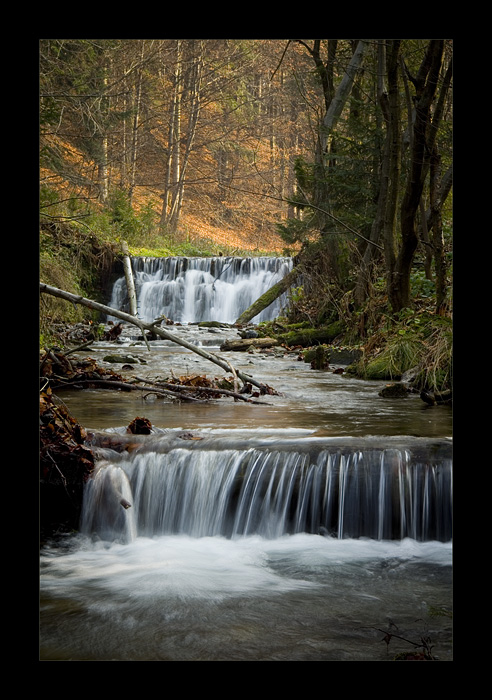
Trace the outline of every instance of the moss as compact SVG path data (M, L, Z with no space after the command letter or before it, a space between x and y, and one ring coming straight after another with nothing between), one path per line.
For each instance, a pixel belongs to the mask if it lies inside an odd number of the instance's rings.
M367 379L376 380L399 380L406 371L415 367L420 363L424 350L424 346L421 340L414 334L403 334L401 335L397 333L389 339L386 345L378 354L368 361L362 361L359 366L363 377Z
M340 321L336 321L328 326L320 328L298 328L276 336L280 343L283 343L289 346L295 346L299 345L305 347L314 345L331 343L336 337L343 333L344 329L344 324Z
M309 348L303 352L303 358L305 363L311 363L316 362L316 358L321 358L321 353L323 353L324 360L326 364L349 365L361 358L362 352L359 348L340 347L329 345L321 345Z

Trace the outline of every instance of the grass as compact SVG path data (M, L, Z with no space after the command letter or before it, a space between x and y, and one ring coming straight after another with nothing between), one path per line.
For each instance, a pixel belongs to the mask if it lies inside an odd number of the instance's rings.
M442 391L452 388L452 363L453 341L451 319L428 313L420 314L406 310L398 319L390 322L386 321L386 327L381 327L366 346L364 355L355 366L356 373L365 379L384 380L400 380L404 373L410 370L415 370L414 387L419 390Z

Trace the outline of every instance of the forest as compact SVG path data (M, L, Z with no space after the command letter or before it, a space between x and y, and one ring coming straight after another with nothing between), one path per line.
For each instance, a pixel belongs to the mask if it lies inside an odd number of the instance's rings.
M39 43L40 282L103 302L106 280L125 240L132 255L247 255L284 254L293 256L300 280L291 287L289 311L283 327L313 331L313 345L322 343L316 333L336 324L337 332L330 342L364 350L354 372L365 378L396 378L415 368L417 388L438 393L452 389L452 208L453 144L452 39L42 39ZM56 342L55 324L87 318L90 312L42 294L40 302L40 347Z

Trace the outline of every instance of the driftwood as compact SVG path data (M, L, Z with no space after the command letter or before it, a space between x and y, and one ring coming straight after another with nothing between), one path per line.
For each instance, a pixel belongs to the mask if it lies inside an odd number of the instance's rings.
M227 361L210 352L206 351L202 347L195 346L183 339L177 337L165 329L156 326L152 323L147 323L142 321L136 317L87 298L67 292L40 282L40 293L46 293L67 300L74 304L81 304L111 316L119 318L140 328L145 338L144 330L150 330L156 335L179 345L199 355L220 367L227 372L231 372L231 364ZM261 392L271 394L272 392L271 388L266 385L260 383L251 376L236 369L235 372L238 378L245 384L249 383L259 388Z
M285 277L273 286L253 303L249 308L245 310L237 320L236 323L241 325L247 323L253 318L266 308L282 294L288 290L290 286L292 286L301 273L300 267L296 266Z

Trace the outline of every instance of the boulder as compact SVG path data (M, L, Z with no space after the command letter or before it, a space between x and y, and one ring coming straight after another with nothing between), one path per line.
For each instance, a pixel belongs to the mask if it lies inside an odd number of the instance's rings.
M404 384L400 382L395 383L386 385L379 393L378 395L384 398L402 398L408 396L409 392L408 387Z
M116 354L114 355L107 355L102 359L106 362L113 363L136 364L140 361L136 358L130 355L120 355Z

